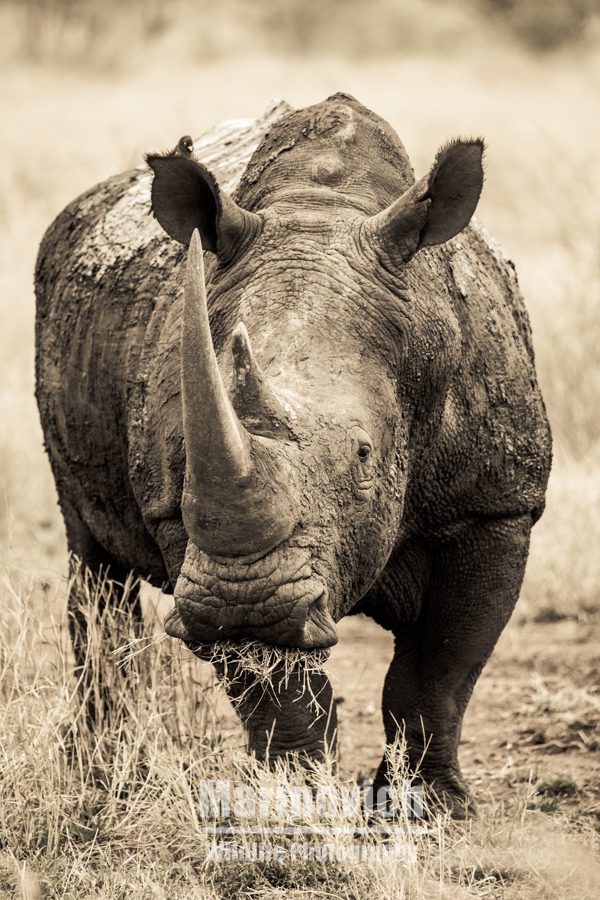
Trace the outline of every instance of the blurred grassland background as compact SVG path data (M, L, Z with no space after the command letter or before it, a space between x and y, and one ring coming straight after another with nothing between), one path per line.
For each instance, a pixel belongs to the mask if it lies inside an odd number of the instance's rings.
M428 0L359 2L355 0L221 1L155 0L25 0L19 3L0 2L0 109L2 125L0 181L0 330L1 350L0 425L0 549L11 570L44 575L65 571L64 538L33 399L33 268L38 241L55 215L76 195L107 176L140 163L144 151L171 146L182 132L197 135L223 118L256 116L275 97L299 106L317 102L338 89L352 93L394 125L408 149L418 175L427 169L440 143L456 135L483 135L487 142L487 177L478 215L516 264L531 315L539 372L555 435L555 461L547 513L535 532L529 571L518 615L528 617L552 609L566 615L592 615L598 608L599 556L596 551L600 519L599 314L600 225L598 148L600 144L598 104L600 25L598 0Z

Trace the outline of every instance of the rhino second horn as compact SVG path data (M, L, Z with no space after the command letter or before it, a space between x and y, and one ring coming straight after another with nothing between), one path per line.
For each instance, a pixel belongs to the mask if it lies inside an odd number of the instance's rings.
M243 322L239 322L232 333L232 341L231 345L234 367L234 405L236 409L242 408L245 412L266 413L272 416L282 412L281 405L277 400L254 355L248 332Z
M255 357L247 330L243 322L239 322L233 331L231 345L234 367L233 404L236 411L242 415L245 421L252 421L265 432L290 440L296 440L293 428L293 422L296 416L289 404L279 395L263 372Z
M211 336L207 304L202 247L199 233L195 229L189 247L186 268L181 356L183 421L186 452L186 468L182 506L183 521L188 535L201 550L217 556L242 556L265 552L287 537L295 525L294 506L284 488L291 481L286 460L276 441L261 441L247 431L238 418L223 382ZM242 340L251 362L253 358L249 343Z
M263 381L263 376L252 349L249 336L244 323L240 321L235 328L232 334L232 350L235 372L235 389L252 389L255 385L258 390L258 387Z

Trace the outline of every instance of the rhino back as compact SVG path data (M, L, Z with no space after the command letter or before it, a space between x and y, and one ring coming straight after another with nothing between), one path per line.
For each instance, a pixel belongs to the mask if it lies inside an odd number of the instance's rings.
M178 271L185 249L169 239L149 213L151 177L146 166L108 179L77 198L56 218L43 237L36 264L36 394L47 448L67 526L74 510L97 540L118 562L165 580L165 565L155 542L157 521L163 516L179 518L182 469L176 471L183 454L179 400L179 322L181 294ZM225 122L196 141L196 154L212 168L224 189L233 192L251 155L271 122L288 111L287 104L277 104L260 119ZM177 473L173 479L164 478L166 468Z
M383 209L414 183L414 173L407 153L397 134L388 123L348 94L338 93L315 105L293 111L270 126L243 174L235 197L246 209L258 210L283 200L318 206L323 203L355 208L364 214L371 215Z
M158 286L158 272L142 265L148 248L136 247L137 253L132 254L131 239L136 237L134 221L147 213L141 207L143 175L134 171L102 183L69 205L49 228L40 247L36 269L37 316L36 321L36 393L47 448L68 530L75 511L100 544L126 565L130 547L136 544L142 565L150 571L157 561L137 515L127 471L127 376L135 367ZM124 214L117 240L113 231L117 212ZM123 523L124 537L116 523Z

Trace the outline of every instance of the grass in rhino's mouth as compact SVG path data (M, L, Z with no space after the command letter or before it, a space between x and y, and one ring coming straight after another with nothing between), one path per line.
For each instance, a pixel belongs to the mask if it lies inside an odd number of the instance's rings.
M213 664L221 686L234 698L235 705L239 706L256 691L269 692L276 703L278 695L292 687L296 694L295 701L304 700L315 713L315 719L327 711L319 701L320 690L315 692L311 677L323 674L323 667L330 655L330 648L306 649L268 645L258 640L226 641L211 643L185 643L189 650L201 660ZM124 665L140 653L167 637L164 632L149 638L135 639L114 652L120 656L120 664Z
M310 650L269 645L257 640L247 640L242 642L227 641L205 644L188 643L189 650L201 659L213 663L220 683L235 700L235 705L239 706L259 690L270 693L273 699L278 703L278 694L292 688L296 694L295 701L304 700L315 713L316 718L327 712L319 701L320 689L315 693L312 676L323 674L323 666L330 654L328 647Z
M215 663L236 663L262 680L283 672L289 677L299 669L320 670L330 655L330 648L307 649L270 645L258 640L228 641L210 643L197 643L191 642L187 644L191 651L202 659Z

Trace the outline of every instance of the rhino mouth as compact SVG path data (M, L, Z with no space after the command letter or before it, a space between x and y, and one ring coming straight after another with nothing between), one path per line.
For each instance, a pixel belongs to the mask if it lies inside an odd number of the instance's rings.
M213 659L216 645L220 645L228 649L253 643L285 650L321 650L323 659L328 658L330 648L338 642L337 631L327 608L326 592L322 592L317 599L311 602L300 630L291 623L277 630L270 626L252 628L245 624L238 627L216 628L194 622L186 625L177 603L167 614L164 623L166 634L183 642L201 659Z
M182 596L176 597L175 605L165 617L164 626L167 634L193 646L195 652L219 642L257 640L265 644L285 648L293 648L309 650L330 648L338 642L337 630L327 606L327 592L325 588L316 598L305 598L297 605L293 615L284 620L269 621L273 616L261 614L262 621L250 622L243 610L233 617L225 618L226 612L214 619L212 609L209 613L204 605Z
M257 640L267 645L308 650L329 648L338 642L337 630L329 609L329 593L323 578L315 574L310 564L310 551L306 548L279 548L253 562L238 560L215 560L190 543L174 594L175 607L166 615L165 629L168 634L196 648L220 642Z

